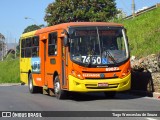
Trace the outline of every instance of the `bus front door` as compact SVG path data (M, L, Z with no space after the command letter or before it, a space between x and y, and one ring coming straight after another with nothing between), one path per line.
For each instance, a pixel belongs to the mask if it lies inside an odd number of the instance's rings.
M62 53L62 87L63 89L67 89L67 85L68 77L67 78L68 74L68 51L67 47L65 47L63 43L65 43L63 41L63 37L62 40L60 41L62 41L61 45L63 46L61 47Z
M46 47L47 39L43 39L45 40L42 40L42 45L41 49L44 49L42 50L43 52L41 53L42 55L41 59L42 57L42 63L41 61L42 65L41 63L42 67L42 71L43 85L47 86L45 85L47 85L47 81L45 77L46 77L46 55L47 51L46 53Z

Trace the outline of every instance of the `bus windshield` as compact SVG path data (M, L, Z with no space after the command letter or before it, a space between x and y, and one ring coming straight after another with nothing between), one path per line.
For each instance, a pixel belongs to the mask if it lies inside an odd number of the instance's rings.
M127 39L126 37L124 28L120 27L111 27L105 26L107 27L101 26L99 27L73 27L69 28L70 42L70 52L71 60L74 62L82 64L99 65L105 65L121 63L129 58L129 53Z

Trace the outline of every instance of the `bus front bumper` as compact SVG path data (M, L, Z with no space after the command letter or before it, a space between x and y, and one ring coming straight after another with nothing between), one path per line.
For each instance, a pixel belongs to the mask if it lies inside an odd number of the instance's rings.
M121 79L122 78L110 79L86 79L82 80L70 75L69 76L69 91L80 92L92 92L113 91L125 91L130 89L131 85L131 74L129 74L129 75Z

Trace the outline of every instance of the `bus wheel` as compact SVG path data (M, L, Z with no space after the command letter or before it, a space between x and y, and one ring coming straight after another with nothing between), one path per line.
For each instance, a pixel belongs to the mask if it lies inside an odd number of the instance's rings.
M66 97L66 92L63 90L61 90L61 86L60 83L59 78L60 77L56 76L54 82L54 93L57 99L65 99Z
M106 98L114 98L116 96L116 92L115 91L111 91L109 92L104 92Z
M28 85L30 93L36 93L38 91L38 87L34 86L33 83L32 74L30 72L29 77Z

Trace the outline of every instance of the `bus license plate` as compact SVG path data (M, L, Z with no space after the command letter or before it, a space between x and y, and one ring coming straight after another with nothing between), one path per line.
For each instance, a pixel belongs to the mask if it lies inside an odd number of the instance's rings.
M98 87L108 87L108 83L98 83Z

